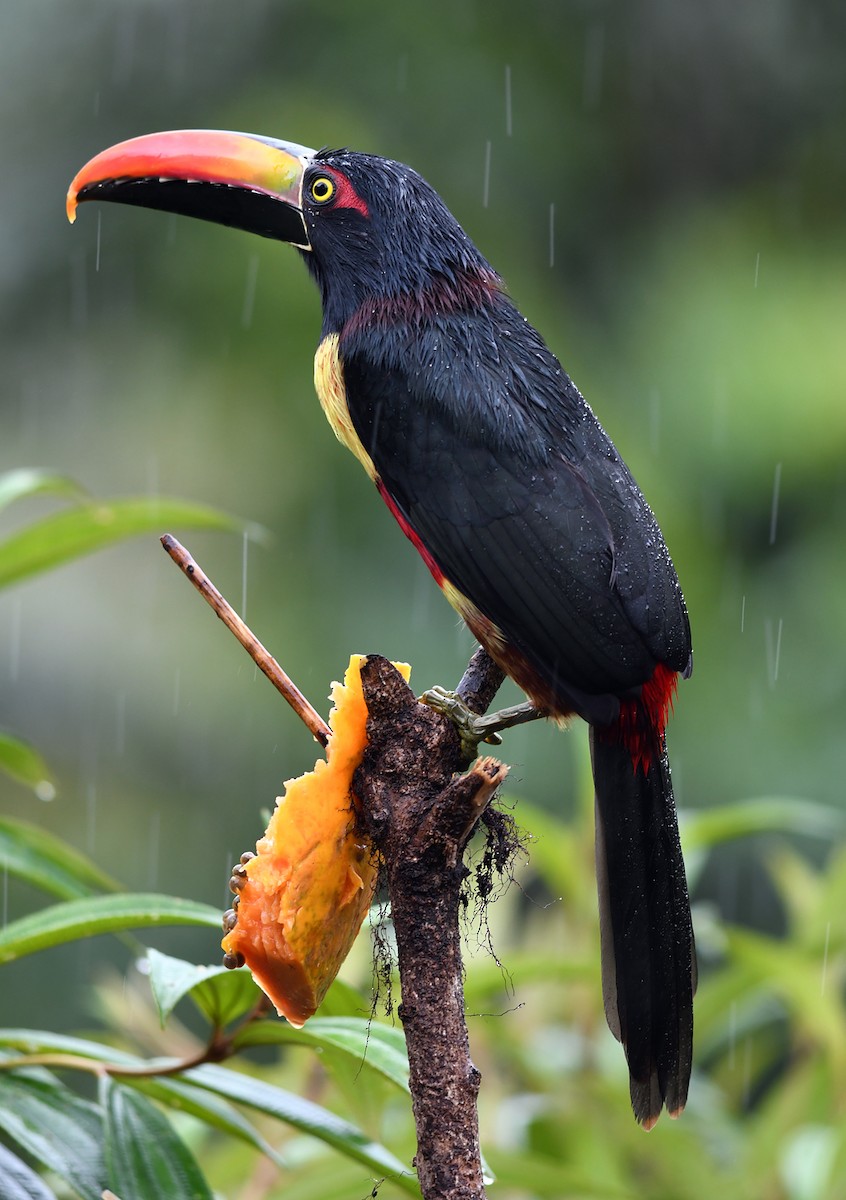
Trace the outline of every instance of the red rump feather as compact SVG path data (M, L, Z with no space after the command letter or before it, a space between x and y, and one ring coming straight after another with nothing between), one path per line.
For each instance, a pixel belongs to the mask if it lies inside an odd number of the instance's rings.
M646 775L656 754L661 752L664 733L676 690L678 677L676 672L660 662L642 688L639 699L621 701L618 721L606 729L597 729L597 735L605 740L623 743L630 752L634 770L641 769Z

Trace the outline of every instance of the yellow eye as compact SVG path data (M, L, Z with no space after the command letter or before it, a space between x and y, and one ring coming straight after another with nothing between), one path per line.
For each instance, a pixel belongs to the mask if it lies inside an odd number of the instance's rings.
M319 204L324 204L331 200L334 195L336 189L333 180L326 176L319 176L312 181L310 188L310 194L312 199Z

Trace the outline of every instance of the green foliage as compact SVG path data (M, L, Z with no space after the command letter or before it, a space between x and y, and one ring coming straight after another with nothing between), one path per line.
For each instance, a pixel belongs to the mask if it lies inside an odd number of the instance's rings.
M232 531L243 527L243 522L204 505L158 497L123 498L105 503L86 496L81 489L62 477L36 470L17 470L0 477L0 509L14 500L46 494L75 498L76 503L70 508L35 521L0 542L0 588L139 534L160 533L169 526L184 526Z
M841 1109L846 1087L846 904L846 851L833 854L825 870L811 868L780 835L768 856L771 877L787 913L787 938L717 924L697 911L702 977L696 1004L698 1061L687 1112L678 1123L663 1121L648 1137L634 1125L629 1108L625 1067L601 1017L589 789L584 789L575 821L568 825L528 808L517 810L535 839L520 886L468 921L468 941L481 947L468 962L466 988L474 1058L482 1066L481 1129L495 1197L523 1200L569 1197L621 1200L647 1195L692 1200L717 1190L728 1200L825 1200L846 1186L846 1137ZM300 1031L269 1015L246 971L201 966L151 948L144 955L148 1008L164 1026L159 1054L139 1053L139 1020L127 1014L100 1040L28 1029L0 1029L0 1091L10 1180L20 1180L19 1194L46 1198L57 1180L86 1200L108 1188L126 1200L157 1194L200 1197L226 1194L234 1179L253 1169L244 1153L262 1156L272 1170L265 1195L361 1199L375 1180L384 1179L384 1194L419 1194L409 1164L413 1142L404 1042L399 1028L361 1015L370 1005L368 989L335 984L322 1011ZM5 959L72 939L190 920L201 926L217 923L217 912L191 902L121 893L76 851L48 838L42 858L29 825L3 831L31 879L52 894L84 887L87 892L7 926L2 943ZM723 839L794 827L795 806L784 800L763 820L762 804L744 803L714 819L685 822L701 855L710 853ZM177 1012L187 999L204 1024L199 1038L178 1025ZM95 1100L80 1093L76 1081L90 1072L101 1081ZM492 938L499 963L483 949ZM829 827L820 811L817 830Z
M18 468L0 474L0 512L15 502L46 496L58 497L71 502L71 508L41 518L0 540L0 589L133 536L160 533L170 525L233 531L245 527L237 519L204 505L158 497L124 498L106 503L89 496L79 484L58 473L32 468ZM55 786L48 767L38 752L24 741L0 730L0 770L32 788L41 799L49 800L55 796ZM254 536L259 532L257 526L251 526Z

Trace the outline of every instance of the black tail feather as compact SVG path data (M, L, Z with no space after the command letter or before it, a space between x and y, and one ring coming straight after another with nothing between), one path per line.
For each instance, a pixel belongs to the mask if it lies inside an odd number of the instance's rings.
M632 1104L637 1121L651 1128L665 1105L671 1115L678 1115L685 1105L691 1068L693 1023L692 1000L696 984L696 966L691 917L668 761L663 740L647 772L633 765L631 755L623 743L605 740L602 732L591 728L591 745L596 796L596 855L601 934L603 994L608 1025L624 1046L629 1067Z

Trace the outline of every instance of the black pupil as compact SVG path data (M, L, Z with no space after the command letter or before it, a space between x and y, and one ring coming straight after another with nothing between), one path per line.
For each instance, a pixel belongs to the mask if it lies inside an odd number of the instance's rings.
M330 186L327 180L321 179L315 183L313 191L316 199L325 199L328 195L330 190Z

